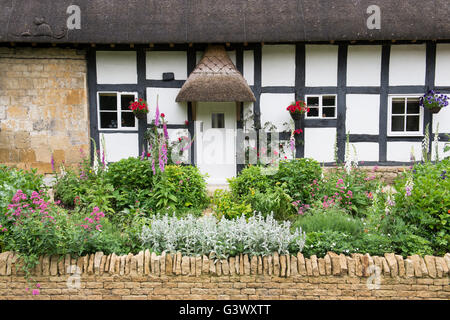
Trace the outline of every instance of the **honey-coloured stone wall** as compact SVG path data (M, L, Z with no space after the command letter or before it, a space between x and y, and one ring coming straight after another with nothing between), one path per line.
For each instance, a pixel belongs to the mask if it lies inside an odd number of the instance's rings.
M86 52L77 50L57 48L12 48L0 47L0 163L25 169L36 168L39 173L52 173L51 160L52 154L57 168L63 161L68 165L79 162L81 158L80 148L84 150L85 154L89 154L89 120L86 77L87 71Z
M450 299L449 271L450 265L450 253L442 257L429 256L421 257L416 255L405 258L390 252L381 257L359 254L346 255L329 252L323 259L313 256L306 258L300 252L296 255L283 255L255 256L241 255L224 259L215 259L210 256L200 256L192 257L166 253L159 255L146 250L135 255L131 254L119 256L115 254L105 255L101 252L76 258L69 256L40 256L40 262L32 273L33 284L27 283L20 268L21 262L16 253L6 252L0 254L0 300L35 299L58 300L118 300L195 299L234 300L263 299L277 300L324 299L344 299L348 300L365 299ZM39 295L32 295L31 290L36 282L40 284Z

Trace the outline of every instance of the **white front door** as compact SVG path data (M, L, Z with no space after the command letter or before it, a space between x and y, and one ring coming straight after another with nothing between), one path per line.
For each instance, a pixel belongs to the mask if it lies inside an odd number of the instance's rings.
M236 175L236 149L235 145L236 139L235 133L236 125L236 102L197 102L196 141L196 162L201 172L208 174L207 183L212 184L226 184L228 179Z

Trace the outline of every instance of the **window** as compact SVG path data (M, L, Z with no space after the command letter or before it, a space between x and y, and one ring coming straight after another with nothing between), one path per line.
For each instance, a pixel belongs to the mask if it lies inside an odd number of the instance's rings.
M212 113L212 128L225 128L224 113Z
M137 93L123 92L98 92L98 103L99 129L120 129L124 130L131 129L137 129L137 122L133 113L129 108L130 102L137 100Z
M420 97L416 96L391 96L389 100L388 130L388 134L392 136L415 135L422 135L423 117L423 108L420 107L419 102Z
M336 95L317 95L313 96L306 96L306 103L310 111L306 114L306 118L336 118Z

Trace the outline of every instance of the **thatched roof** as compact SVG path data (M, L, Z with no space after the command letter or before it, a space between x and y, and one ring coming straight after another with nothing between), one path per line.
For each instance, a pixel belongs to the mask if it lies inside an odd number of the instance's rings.
M152 43L176 43L273 42L361 40L431 40L450 39L450 8L448 0L242 0L126 0L0 0L0 42L41 42L118 44L123 43L145 44ZM75 4L81 9L81 29L68 29L67 21L70 16L67 12L68 6ZM381 29L368 29L367 22L370 16L369 6L377 5L381 12Z
M224 46L216 45L209 45L206 50L203 57L188 78L181 89L176 99L177 102L190 101L215 102L227 102L236 101L245 102L256 101L255 96L240 72L236 68L226 52Z

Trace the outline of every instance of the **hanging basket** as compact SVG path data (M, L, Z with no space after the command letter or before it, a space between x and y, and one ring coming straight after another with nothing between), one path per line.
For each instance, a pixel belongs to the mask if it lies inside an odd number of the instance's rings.
M143 119L147 119L147 114L145 113L134 113L135 117L140 120Z
M294 121L299 120L301 120L303 115L302 113L296 112L290 112L290 114L292 118Z
M439 107L435 107L431 108L428 108L428 109L430 112L435 114L436 113L441 112L439 111L443 108Z

